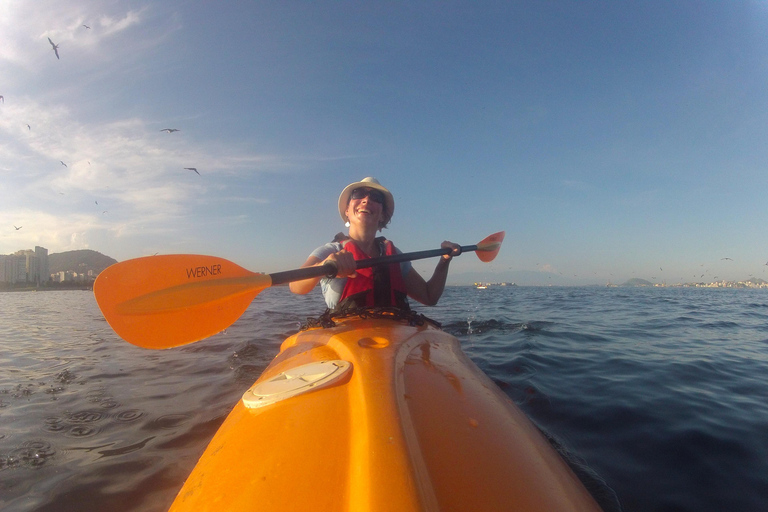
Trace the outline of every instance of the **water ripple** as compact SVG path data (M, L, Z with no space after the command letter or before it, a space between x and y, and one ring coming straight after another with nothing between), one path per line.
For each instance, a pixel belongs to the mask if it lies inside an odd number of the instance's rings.
M146 414L142 411L137 409L131 409L129 410L122 411L115 416L115 421L123 423L127 423L135 421L143 417Z
M0 454L0 470L11 468L23 467L35 469L40 468L52 459L55 455L55 450L50 442L39 440L32 440L25 442L19 447L10 451L7 455Z
M470 288L448 287L438 307L415 309L442 323L477 365L552 438L602 482L601 489L615 492L628 510L763 511L768 500L768 400L768 294L761 291L645 289L497 287L480 293ZM300 322L324 310L320 295L294 296L282 287L265 290L227 332L185 347L164 351L146 351L120 341L104 321L91 294L79 292L0 294L0 311L15 322L0 322L0 501L9 510L165 510L227 413Z

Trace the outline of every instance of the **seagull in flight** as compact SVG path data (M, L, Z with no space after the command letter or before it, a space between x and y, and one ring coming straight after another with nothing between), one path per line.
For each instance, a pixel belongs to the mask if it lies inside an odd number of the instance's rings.
M92 28L84 24L82 26L87 29L88 29Z
M733 261L733 259L728 257L724 257L726 258L721 258L721 260L726 260Z
M4 96L2 95L0 95L0 100L3 104L4 102Z
M58 52L59 45L55 44L48 36L48 40L52 47L53 51L54 51L57 58L58 59L60 58Z
M68 167L67 164L66 164L62 161L59 162L65 167Z
M170 134L171 133L175 132L180 131L179 129L171 128L168 128L160 130L160 132L166 132Z
M201 175L200 174L196 168L192 167L188 167L183 169L188 170L189 170L193 171L199 175Z
M15 231L16 229L17 231L21 229L22 229L23 226L16 227L14 224Z

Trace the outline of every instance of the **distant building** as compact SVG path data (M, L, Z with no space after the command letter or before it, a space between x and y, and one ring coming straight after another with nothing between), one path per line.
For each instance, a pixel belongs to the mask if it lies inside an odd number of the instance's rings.
M37 245L34 250L21 250L11 255L0 255L0 282L11 283L30 283L41 284L50 281L49 269L48 250Z
M34 277L34 281L38 284L44 283L50 280L48 253L47 249L39 246L35 246L35 256L37 260L37 272Z
M26 280L25 260L14 255L0 255L0 282L11 283L16 283Z

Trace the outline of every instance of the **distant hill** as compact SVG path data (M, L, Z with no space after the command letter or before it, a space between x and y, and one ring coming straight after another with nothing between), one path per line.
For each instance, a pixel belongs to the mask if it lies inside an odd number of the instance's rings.
M87 273L90 269L96 274L100 272L109 266L117 262L116 260L93 250L85 249L87 250L78 250L49 254L49 269L50 273L55 273L63 271L67 271L79 273Z
M646 280L638 278L634 278L625 282L622 286L634 287L645 286L654 286L654 284Z

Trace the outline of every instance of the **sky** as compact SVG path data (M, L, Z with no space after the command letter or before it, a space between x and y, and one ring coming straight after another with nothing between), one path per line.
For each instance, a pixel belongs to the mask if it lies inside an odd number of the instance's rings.
M437 248L444 239L471 246L497 230L507 234L497 260L485 264L469 253L453 260L449 285L481 280L544 284L603 284L637 278L667 284L768 277L768 1L645 1L355 2L123 0L2 0L0 8L0 255L43 245L50 253L89 248L120 260L155 254L206 254L225 258L257 273L299 268L311 251L345 229L335 203L345 185L373 175L395 195L396 209L386 235L404 252ZM414 266L428 278L436 261L420 261ZM48 39L58 46L58 60Z

